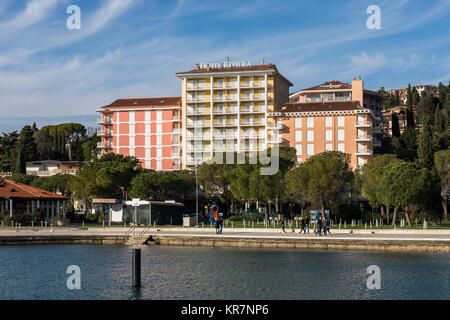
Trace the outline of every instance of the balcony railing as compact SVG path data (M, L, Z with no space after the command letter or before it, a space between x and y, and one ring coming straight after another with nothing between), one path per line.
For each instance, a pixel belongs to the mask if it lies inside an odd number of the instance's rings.
M212 137L211 136L210 134L205 134L201 135L187 135L186 139L189 140L208 140Z
M264 112L264 109L262 108L241 108L240 114L241 113L260 113Z
M109 118L101 118L97 119L97 124L112 124L112 120Z
M205 84L201 84L191 85L188 84L187 87L188 90L205 90L210 89L210 86Z
M371 127L372 125L372 123L371 122L367 122L364 121L360 122L356 122L355 127Z
M187 127L195 128L196 127L208 127L210 126L210 122L188 122L187 125Z
M192 115L209 114L210 112L210 110L205 108L199 108L197 109L188 109L187 112L188 115Z
M112 144L108 142L107 143L103 142L98 142L97 144L97 148L102 148L100 149L107 148L112 148Z
M187 102L205 102L209 101L209 96L202 96L200 97L189 97L187 98Z
M241 122L241 126L258 126L265 125L265 121L264 120L261 120L257 121L245 121Z
M355 154L358 155L372 155L372 151L370 150L356 150Z
M109 130L98 129L97 132L97 136L112 136L112 132L113 131Z
M255 100L263 100L265 99L265 95L264 94L260 94L258 95L242 96L241 95L240 100L244 101Z
M214 99L215 102L233 101L237 101L238 96L237 95L235 96L215 96Z
M264 87L266 83L264 82L266 81L256 81L254 82L246 82L242 83L240 87L243 88L249 88L260 87Z
M214 84L213 88L216 89L233 89L237 88L237 83L224 83L222 84Z
M230 114L237 113L237 108L230 108L228 109L224 108L222 109L214 109L213 112L215 114Z
M214 126L219 127L224 127L231 126L229 127L236 126L237 126L237 121L228 121L230 122L222 121L216 121L218 122L214 122Z
M356 136L355 141L372 141L372 137L370 136Z

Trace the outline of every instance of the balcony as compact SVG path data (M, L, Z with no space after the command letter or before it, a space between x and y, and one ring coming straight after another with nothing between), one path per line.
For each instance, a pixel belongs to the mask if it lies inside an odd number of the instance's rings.
M241 113L263 113L265 112L263 108L241 108L240 114Z
M186 139L189 140L209 140L211 139L211 135L209 134L205 134L201 135L187 135Z
M224 83L222 84L214 84L213 88L216 89L236 89L237 87L237 83Z
M217 127L232 127L237 126L237 121L227 121L229 122L223 121L216 121L218 122L214 122L214 126Z
M254 88L265 87L266 82L264 81L254 81L256 82L251 81L249 82L247 82L241 83L241 88Z
M209 153L211 152L211 148L209 147L203 147L205 148L199 147L189 147L189 145L186 149L187 152L190 153Z
M189 85L188 83L187 88L187 90L209 90L210 88L210 86L205 84L199 84Z
M241 145L240 148L241 153L242 151L247 152L257 152L259 151L258 146L245 145Z
M213 102L220 102L233 101L237 101L238 96L236 95L237 96L232 95L234 96L215 96L213 100L215 101Z
M213 137L213 139L217 140L230 139L236 139L238 138L237 134L215 134Z
M355 141L362 142L368 142L372 141L372 137L368 136L356 136L355 139Z
M208 127L210 126L210 122L188 122L187 125L188 128L193 128L200 127L198 128L204 127Z
M98 129L97 132L97 136L105 137L108 136L112 136L112 132L113 131L109 130Z
M204 108L198 108L196 109L187 109L187 115L209 115L210 113L210 109Z
M222 109L214 109L213 112L215 114L233 114L237 113L237 108L230 108L228 109L224 108Z
M233 145L223 146L215 145L214 147L214 151L217 152L233 152L237 151L237 145Z
M97 148L101 149L105 149L112 148L112 144L109 142L98 142L97 144Z
M97 124L104 125L108 125L112 124L112 120L109 118L101 118L97 119Z
M372 153L372 150L356 150L355 154L358 156L368 156L372 155L373 151Z
M258 120L254 121L245 121L241 122L240 126L263 126L265 125L265 121L263 120Z
M188 103L197 102L208 102L210 100L209 96L201 96L197 97L187 97L187 101Z
M355 127L372 127L372 123L370 122L366 122L362 121L364 122L357 122L355 123Z
M265 100L265 94L260 94L258 95L253 95L245 96L241 96L240 99L242 101L261 100Z

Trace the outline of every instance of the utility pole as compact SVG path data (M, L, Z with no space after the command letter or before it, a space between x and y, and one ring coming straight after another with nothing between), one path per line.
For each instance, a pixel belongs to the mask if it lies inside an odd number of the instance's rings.
M198 162L196 162L195 165L196 184L196 227L198 227Z

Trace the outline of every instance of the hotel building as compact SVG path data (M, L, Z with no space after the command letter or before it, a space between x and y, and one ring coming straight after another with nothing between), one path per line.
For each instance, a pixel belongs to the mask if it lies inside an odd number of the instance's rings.
M203 64L190 71L176 73L176 76L182 80L182 133L183 137L182 146L182 157L183 169L188 168L212 158L215 152L237 152L241 153L258 152L266 149L274 137L270 132L270 120L267 113L280 110L285 103L289 101L289 88L293 84L280 74L274 64L251 65L247 63L234 64L226 61L224 64Z
M96 122L102 127L96 132L103 140L97 144L102 154L112 152L126 156L133 156L137 158L143 168L154 170L172 170L181 169L181 97L164 97L162 98L127 99L120 99L97 110L102 116Z
M363 89L363 80L353 80L351 85L336 81L329 82L310 88L302 90L290 96L291 102L285 104L282 110L269 113L275 120L280 131L280 144L289 145L296 148L298 162L302 162L314 155L326 151L339 151L350 154L350 164L352 168L364 165L373 155L374 146L379 146L380 142L375 139L374 135L382 132L376 125L381 123L381 112L383 108L384 97L372 91Z

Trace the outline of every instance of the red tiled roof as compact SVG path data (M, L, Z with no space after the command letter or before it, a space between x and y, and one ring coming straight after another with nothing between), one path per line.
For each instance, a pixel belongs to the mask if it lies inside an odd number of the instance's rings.
M338 111L357 110L355 109L361 110L366 109L361 107L359 101L341 101L337 102L335 101L333 102L321 102L299 103L286 103L281 111L281 112L285 113L290 112L306 112L327 111Z
M314 86L309 88L303 89L300 91L309 90L321 90L346 89L350 89L353 87L347 83L345 83L340 81L334 80L332 81L326 82L319 85ZM332 86L334 87L329 87Z
M108 105L101 107L103 108L126 107L154 106L160 107L167 106L167 107L172 106L181 106L181 97L159 97L155 98L147 98L125 99L117 99L112 103Z
M175 73L178 74L188 74L186 73L192 74L205 73L218 72L222 72L243 71L258 71L273 70L278 71L275 65L273 64L269 64L265 65L257 65L242 67L237 67L215 68L205 68L195 69L188 71Z
M66 200L67 198L63 196L44 190L40 189L24 184L18 182L14 182L4 178L0 178L0 198L8 198L31 199L54 200Z

